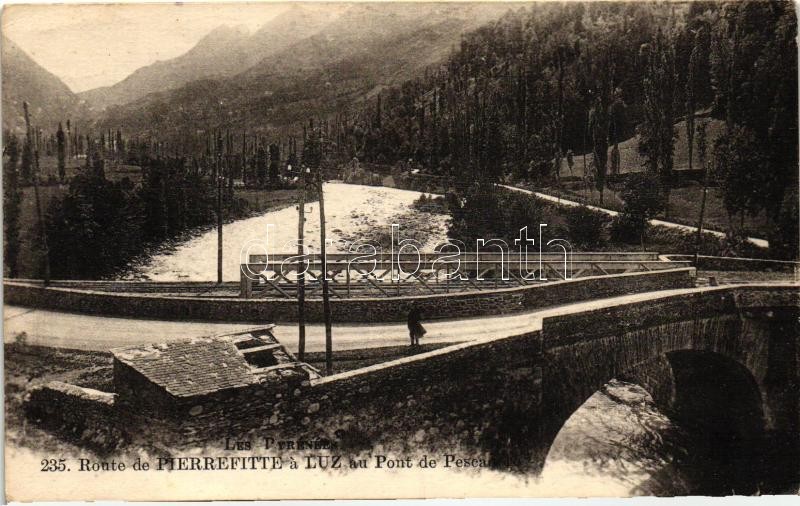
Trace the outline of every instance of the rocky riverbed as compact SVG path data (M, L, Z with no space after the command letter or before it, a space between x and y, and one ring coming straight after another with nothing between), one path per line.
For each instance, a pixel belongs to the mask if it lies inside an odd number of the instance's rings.
M422 195L418 192L390 188L334 183L326 183L323 188L325 200L326 230L329 253L346 252L351 243L359 241L377 246L390 244L391 224L400 224L400 238L411 238L420 242L423 250L430 250L447 236L447 215L424 212L413 208L412 203ZM223 280L228 281L239 280L239 265L247 256L248 247L251 254L262 253L265 246L270 253L291 253L297 250L298 209L294 206L223 225ZM210 230L149 258L147 262L137 268L131 277L156 281L212 281L216 279L217 265L217 230ZM306 204L305 242L312 253L320 250L319 203Z

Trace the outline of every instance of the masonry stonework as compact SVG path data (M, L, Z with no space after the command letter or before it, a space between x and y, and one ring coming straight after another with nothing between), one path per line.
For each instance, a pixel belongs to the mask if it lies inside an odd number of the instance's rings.
M468 317L504 314L597 298L694 286L694 268L683 268L648 272L591 277L504 289L475 292L406 297L331 299L333 322L373 322L405 321L412 305L419 305L427 319ZM249 322L295 322L297 312L296 301L292 299L266 299L208 298L109 293L63 288L46 288L29 284L7 281L3 283L6 304L110 316L148 318ZM323 322L323 300L315 298L305 300L305 317L308 322Z
M773 392L764 380L776 374L795 375L788 385L798 385L796 353L782 353L787 358L777 362L764 354L774 353L786 339L748 323L745 314L756 308L764 319L799 311L795 287L748 287L710 289L589 311L545 318L541 329L513 336L472 341L369 367L322 378L264 382L180 399L167 399L168 407L147 410L119 401L126 396L122 387L115 398L103 397L99 408L87 406L57 391L32 395L33 405L47 403L55 413L65 406L77 413L87 410L102 414L108 426L135 441L140 427L152 427L144 433L161 438L151 444L174 451L199 447L222 448L226 437L259 441L266 437L332 440L341 452L361 453L380 449L397 454L446 451L484 459L493 466L539 471L554 438L571 413L606 382L651 363L647 388L654 388L664 355L677 350L707 350L727 357L748 368L762 390L767 412L778 413L771 427L795 431L800 423L795 412L778 409L787 392ZM779 349L797 349L796 331L794 344Z

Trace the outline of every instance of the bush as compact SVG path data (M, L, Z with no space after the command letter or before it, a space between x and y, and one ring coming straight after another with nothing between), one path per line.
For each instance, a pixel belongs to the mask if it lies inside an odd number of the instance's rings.
M531 196L505 190L500 190L486 184L475 184L462 195L448 194L447 207L452 217L448 233L450 238L462 241L473 248L477 239L502 239L512 248L515 240L520 237L520 229L527 226L529 235L534 238L538 233L538 226L542 222L542 210L538 202Z
M584 207L575 207L568 210L566 214L566 222L569 239L573 246L584 249L598 248L604 243L603 231L610 219L606 214L588 209Z
M643 236L647 231L648 224L627 213L623 213L613 218L610 227L610 237L612 242L619 243L641 245Z
M441 214L446 213L446 207L445 198L441 196L436 197L432 195L429 196L424 193L422 193L419 198L414 201L411 206L412 208L422 212L437 214Z
M800 244L800 231L798 225L798 196L796 192L790 192L785 199L779 216L776 223L768 229L768 238L770 246L770 254L773 258L785 260L794 260L798 259L798 244Z

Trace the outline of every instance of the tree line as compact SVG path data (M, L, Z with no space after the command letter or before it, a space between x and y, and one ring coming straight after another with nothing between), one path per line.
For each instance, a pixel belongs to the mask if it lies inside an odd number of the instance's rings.
M650 3L555 3L517 9L496 22L464 36L460 45L444 64L428 69L424 75L382 92L357 112L336 115L323 127L343 160L354 157L367 162L392 164L414 162L431 173L466 180L509 180L539 184L557 184L562 160L571 168L575 158L582 155L601 198L610 174L619 171L619 142L636 135L644 180L633 178L627 193L635 200L638 188L654 186L659 190L652 202L630 204L640 222L656 213L669 214L669 195L674 184L676 124L685 121L689 167L709 170L708 182L721 188L732 231L739 233L745 216L765 212L770 224L769 236L776 256L797 257L796 233L797 129L797 60L795 8L789 1L753 1L732 2ZM725 121L723 135L697 152L709 117Z
M281 142L244 134L237 138L229 132L219 129L209 130L202 149L190 155L179 152L173 144L156 136L125 137L121 132L103 132L98 137L89 132L76 136L76 127L68 121L58 125L53 135L45 135L41 128L32 128L20 142L16 135L6 132L3 165L5 257L6 276L18 277L21 248L21 210L26 186L46 181L38 165L39 156L56 156L58 180L65 192L51 200L35 225L35 237L46 238L50 255L45 254L38 239L34 240L32 255L42 258L54 278L94 279L115 274L148 250L189 231L215 223L218 211L227 220L247 216L252 208L249 202L235 194L234 183L237 179L246 188L265 189L293 187L288 167L297 166L294 139L290 138ZM67 159L78 166L74 173L66 174ZM113 174L123 164L135 169L119 175ZM42 278L45 267L44 262L34 275Z

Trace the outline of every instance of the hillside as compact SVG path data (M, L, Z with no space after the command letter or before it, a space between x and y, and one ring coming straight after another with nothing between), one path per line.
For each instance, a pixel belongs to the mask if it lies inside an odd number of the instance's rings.
M220 125L234 129L245 128L260 132L306 120L310 117L343 110L379 89L399 83L418 74L426 67L444 59L465 32L502 15L509 7L502 4L453 5L445 4L394 4L390 5L354 4L317 33L263 59L243 73L225 78L206 77L173 90L152 94L121 107L111 107L97 121L104 129L121 127L129 134L153 130L165 135L175 135L187 128L213 128Z
M268 22L251 36L244 28L222 25L208 34L186 53L173 59L157 62L137 70L121 82L111 86L89 90L79 94L96 111L101 111L109 106L126 104L152 93L175 89L196 80L224 78L243 72L263 59L282 51L296 42L317 33L333 17L329 14L295 5Z
M2 37L2 86L3 128L21 133L25 130L23 107L23 101L28 101L32 123L44 129L55 130L58 122L74 116L79 113L81 107L79 98L58 78L36 63L10 39Z
M620 173L643 171L644 161L639 154L638 149L639 139L637 135L619 143L620 157ZM676 135L673 154L674 158L674 170L689 169L688 150L688 141L686 133L686 122L683 120L675 124ZM707 134L707 161L712 154L714 142L724 131L725 125L724 121L711 118L697 118L696 123L705 121ZM565 158L562 161L560 175L582 177L584 173L584 159L583 154L576 154L574 158L574 164L571 175ZM697 135L694 140L693 168L699 168L697 160ZM591 156L590 152L586 156L586 163L591 164Z

